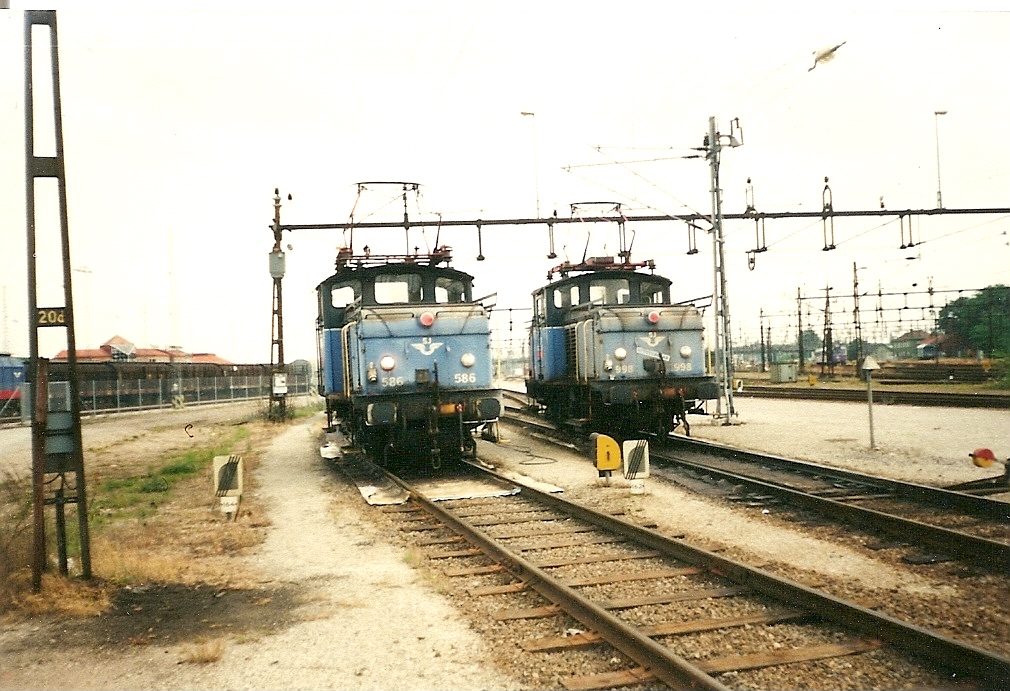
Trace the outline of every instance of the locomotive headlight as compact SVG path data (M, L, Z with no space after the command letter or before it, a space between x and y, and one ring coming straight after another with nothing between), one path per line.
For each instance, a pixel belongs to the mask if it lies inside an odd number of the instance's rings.
M659 319L660 319L660 315L658 311L654 310L649 312L647 318L650 323L654 324L658 323Z
M469 368L475 364L476 360L475 356L471 353L466 353L461 356L461 363L464 367Z
M689 345L684 345L679 349L679 353L681 357L686 359L691 357L693 350Z
M429 327L433 324L435 320L435 316L430 312L425 312L420 315L419 320L420 324L424 327Z
M614 356L617 360L622 361L627 357L627 350L622 346L616 348L614 352Z
M395 364L395 359L391 356L387 355L380 358L379 365L383 371L390 371L394 368Z

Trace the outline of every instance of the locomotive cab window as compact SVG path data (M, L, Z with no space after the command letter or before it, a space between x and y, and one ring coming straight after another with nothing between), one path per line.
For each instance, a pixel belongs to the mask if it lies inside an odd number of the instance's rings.
M435 282L435 303L460 303L466 300L465 285L463 281L458 279L446 277L436 277Z
M343 308L349 305L361 296L360 282L354 282L350 284L336 285L331 289L331 305L336 308Z
M546 317L545 308L545 295L543 290L534 293L534 304L533 323L539 325L543 325Z
M662 283L651 281L643 280L641 284L641 294L642 302L646 304L665 304L669 302L666 292L666 286Z
M420 303L422 299L422 277L417 274L377 274L374 280L374 295L376 303L381 304L408 303Z
M621 278L615 278L613 279L602 279L594 280L590 285L590 301L595 304L618 305L630 303L630 289L628 280Z
M553 303L555 308L565 308L579 304L579 289L577 285L571 285L565 287L555 288L553 292Z

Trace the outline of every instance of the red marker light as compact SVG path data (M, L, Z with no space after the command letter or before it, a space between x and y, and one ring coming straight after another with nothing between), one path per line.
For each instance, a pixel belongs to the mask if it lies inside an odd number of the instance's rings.
M658 323L660 316L657 311L651 311L648 315L647 319L650 323L654 324Z
M430 327L434 322L435 318L433 314L429 312L425 312L420 315L419 320L422 326L426 327Z
M974 465L983 468L987 468L991 466L995 460L995 455L989 448L977 448L969 455L972 459Z

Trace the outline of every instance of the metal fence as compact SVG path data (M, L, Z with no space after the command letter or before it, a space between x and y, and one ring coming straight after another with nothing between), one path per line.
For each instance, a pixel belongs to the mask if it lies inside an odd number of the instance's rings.
M82 382L79 391L81 415L163 408L182 408L196 405L269 398L272 390L272 376L268 375L200 378L188 378ZM69 411L69 382L49 382L48 411ZM307 395L316 392L310 374L297 375L289 374L286 383L286 396ZM0 415L7 419L20 415L23 422L30 419L29 403L32 399L30 384L21 384L20 411L11 410L10 404Z

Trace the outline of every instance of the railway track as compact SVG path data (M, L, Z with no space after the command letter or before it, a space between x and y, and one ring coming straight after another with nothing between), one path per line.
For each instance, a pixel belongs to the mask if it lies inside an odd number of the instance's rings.
M961 393L937 391L903 391L874 389L873 393L874 401L885 405L905 405L967 408L1010 409L1010 395L999 393ZM766 385L746 385L734 395L745 397L779 398L801 400L855 401L866 403L868 395L866 390L834 388L802 387L786 387Z
M384 509L442 573L501 626L520 625L523 655L540 655L560 686L571 689L592 689L619 686L687 688L866 688L879 684L880 670L895 675L890 683L914 687L1003 688L1010 679L1010 659L865 609L814 589L706 551L615 516L608 515L476 467L468 467L466 475L431 482L423 489L400 482L410 499Z
M873 388L874 402L885 405L905 405L958 408L979 408L1005 410L1010 409L1010 393L992 392L978 392L968 393L937 391L915 391ZM813 400L867 402L867 392L865 388L834 388L803 386L782 386L746 383L733 394L738 397L777 398L796 400ZM506 389L503 394L518 406L526 406L528 399L524 392Z
M650 450L654 474L706 496L715 496L752 505L791 511L800 520L810 520L810 514L888 538L896 545L911 552L902 558L908 563L930 563L956 559L997 574L1010 574L1010 503L977 494L904 482L823 465L745 450L671 434L664 444ZM513 409L509 418L571 443L570 432ZM1010 494L1006 476L999 481L980 486L978 493ZM593 455L587 440L581 440L587 458Z
M963 492L898 481L832 467L734 448L674 435L665 447L652 452L652 460L664 469L659 473L670 480L709 495L717 494L735 501L812 513L890 537L914 548L917 553L905 558L908 562L959 559L997 573L1010 574L1010 503ZM987 491L1008 493L1010 486L989 485Z

